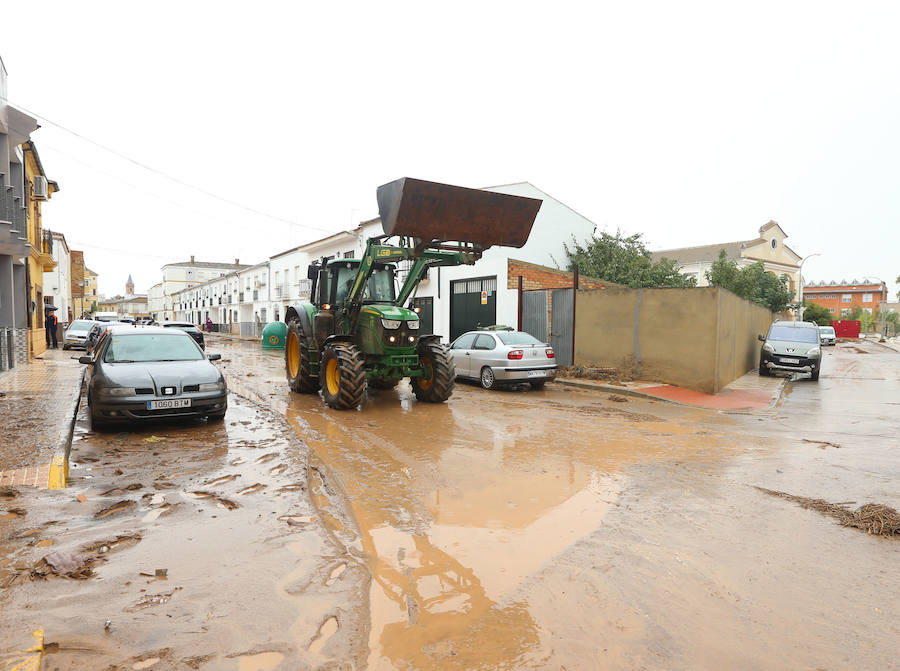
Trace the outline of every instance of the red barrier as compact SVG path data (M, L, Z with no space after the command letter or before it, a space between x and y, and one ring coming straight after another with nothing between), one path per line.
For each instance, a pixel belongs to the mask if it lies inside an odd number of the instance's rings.
M861 322L858 320L831 320L831 325L835 330L836 337L841 338L858 338L861 330Z

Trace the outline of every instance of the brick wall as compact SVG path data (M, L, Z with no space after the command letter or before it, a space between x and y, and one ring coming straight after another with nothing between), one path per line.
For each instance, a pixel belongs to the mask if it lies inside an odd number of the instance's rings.
M574 280L574 273L508 258L508 272L507 289L517 289L519 276L523 277L523 290L553 289L572 288ZM620 286L619 285L594 278L583 276L579 276L579 289L603 289Z

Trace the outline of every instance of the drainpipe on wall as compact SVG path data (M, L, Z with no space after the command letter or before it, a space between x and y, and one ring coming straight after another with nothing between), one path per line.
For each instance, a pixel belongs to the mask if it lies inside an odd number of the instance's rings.
M521 332L523 328L523 278L519 274L517 284L517 297L518 301L517 322L517 330Z

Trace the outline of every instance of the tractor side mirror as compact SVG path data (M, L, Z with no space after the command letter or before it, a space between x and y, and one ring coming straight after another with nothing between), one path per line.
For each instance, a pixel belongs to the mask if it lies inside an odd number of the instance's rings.
M319 269L316 282L316 304L321 306L329 302L329 291L328 272L324 269Z
M319 269L318 264L310 264L308 267L307 279L311 281L316 279L318 275Z

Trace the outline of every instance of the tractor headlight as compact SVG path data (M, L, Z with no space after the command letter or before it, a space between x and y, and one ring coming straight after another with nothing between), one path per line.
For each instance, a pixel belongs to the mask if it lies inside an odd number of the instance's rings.
M411 320L407 321L407 328L417 330L419 327L419 320Z
M385 329L398 329L403 321L400 320L386 319L382 319L382 324Z

